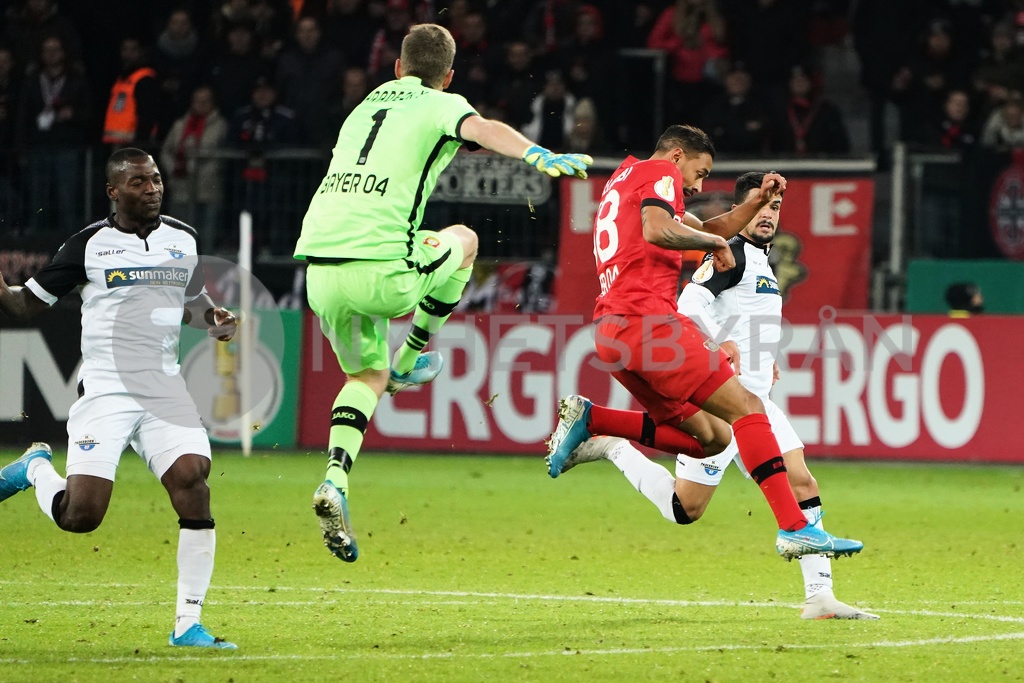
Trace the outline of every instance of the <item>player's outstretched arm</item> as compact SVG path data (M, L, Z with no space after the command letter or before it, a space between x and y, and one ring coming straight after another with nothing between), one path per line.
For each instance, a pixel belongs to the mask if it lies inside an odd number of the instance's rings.
M206 329L210 336L225 342L230 341L237 330L237 321L234 315L226 309L216 306L208 295L204 293L192 301L185 304L182 320L183 324L199 329Z
M19 286L9 287L0 273L0 311L6 316L21 321L29 320L48 308L47 304L41 300L30 290Z
M594 162L588 154L557 154L537 145L510 126L502 122L478 116L471 116L462 123L459 132L463 139L474 142L487 149L512 158L521 159L538 170L554 177L563 175L587 178L586 168Z
M641 208L641 220L644 239L650 243L663 248L673 250L699 250L713 253L715 269L720 271L735 268L735 260L726 240L719 236L700 231L679 222L672 218L666 210L658 206L650 205Z
M764 177L760 191L742 204L734 206L731 211L703 221L687 211L683 221L690 227L717 235L729 239L738 234L754 217L761 208L770 201L773 196L784 192L786 185L786 179L778 173L767 173Z

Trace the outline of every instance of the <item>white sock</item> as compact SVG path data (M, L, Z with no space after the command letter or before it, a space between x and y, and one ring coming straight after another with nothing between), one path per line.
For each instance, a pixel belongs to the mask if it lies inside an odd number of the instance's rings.
M824 555L818 554L814 555L806 555L799 558L799 562L805 585L805 597L808 598L824 590L833 591L833 582L830 558ZM802 510L809 524L823 530L820 518L821 508L817 507Z
M55 522L53 515L53 501L56 495L66 489L67 485L66 479L61 477L50 462L42 458L37 458L29 465L29 479L34 487L36 498L39 506L46 516Z
M665 468L650 460L628 442L624 441L614 447L608 457L636 489L653 503L667 520L676 524L672 503L674 493L675 477Z
M216 541L214 529L180 529L177 555L178 573L175 637L179 637L193 625L199 622L203 605L212 577Z

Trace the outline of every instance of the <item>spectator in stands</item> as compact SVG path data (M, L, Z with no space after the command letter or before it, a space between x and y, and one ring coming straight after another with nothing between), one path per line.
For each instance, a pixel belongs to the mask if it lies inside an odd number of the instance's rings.
M155 70L146 64L144 49L139 39L134 37L126 37L120 43L121 71L111 90L105 117L102 142L120 147L131 145L148 150L156 147L157 124L160 105L160 93Z
M577 102L573 115L573 127L569 134L566 148L595 156L613 151L607 145L605 133L593 101L589 98L582 98Z
M530 47L524 41L514 41L506 46L504 66L496 80L494 97L496 105L502 113L500 118L514 128L521 129L532 119L531 105L541 86L539 80L535 76L535 66Z
M542 260L529 263L523 277L522 283L518 293L519 303L518 312L525 314L540 314L547 313L552 303L551 295L555 279L556 271L553 252L549 249L542 255Z
M38 58L43 40L51 36L57 37L63 47L69 67L76 66L81 57L81 42L78 31L68 19L60 15L54 0L24 0L19 7L12 3L6 14L6 29L3 34L2 44L11 46L17 62L22 65L30 64Z
M1024 88L1024 53L1019 46L1015 44L1013 28L1009 23L1003 22L993 27L988 47L982 51L980 62L974 71L972 79L975 89L981 95L986 110L999 106L1006 99L1010 91Z
M955 318L965 318L984 312L984 299L980 287L971 281L964 283L956 283L949 285L945 292L945 298L949 307L948 316Z
M288 216L287 185L287 162L264 159L266 149L298 144L300 134L294 113L288 108L277 104L277 92L269 79L259 78L253 88L251 103L240 110L231 120L227 144L245 149L248 153L248 161L240 175L234 178L234 190L244 205L253 215L253 231L256 248L262 250L273 249L275 253L284 253L288 244L293 244L299 225Z
M938 113L927 117L919 139L923 144L958 150L969 149L977 142L977 135L968 92L963 89L952 89L947 94L944 103Z
M563 75L558 70L550 70L546 75L544 88L531 105L532 118L520 131L529 139L536 140L537 144L548 149L565 150L567 137L574 128L574 114L576 106L576 97L567 91Z
M342 51L344 62L351 67L367 68L372 44L378 27L370 17L362 0L330 0L323 24L324 40Z
M713 139L717 151L721 152L751 155L763 154L767 150L769 129L768 114L763 101L756 101L751 97L752 83L751 76L743 64L734 62L724 78L724 93L709 102L702 112L703 128Z
M196 159L197 155L210 152L222 144L227 134L227 124L215 106L214 94L210 86L199 86L193 92L189 111L173 124L161 147L160 162L169 196L167 212L184 220L195 228L205 249L212 250L219 241L219 217L221 200L224 190L220 176L220 162L215 159Z
M648 39L648 47L667 51L670 61L667 100L670 121L682 123L695 123L699 118L701 105L715 94L723 60L728 54L725 42L725 25L714 0L676 0L675 4L662 11Z
M322 43L320 27L314 17L303 17L297 22L295 30L295 46L286 50L281 56L277 70L276 83L281 103L294 112L300 128L304 142L318 146L328 146L336 140L337 130L329 127L325 115L329 99L340 81L344 66L340 52Z
M501 53L499 48L489 40L487 32L488 27L483 13L473 11L466 14L461 22L461 31L457 34L453 34L457 47L453 68L460 76L454 91L462 95L475 107L490 100L490 92L501 62Z
M355 107L362 101L369 92L368 76L364 68L350 67L344 72L340 92L336 90L336 94L332 99L329 105L326 116L329 128L333 130L335 139L342 124Z
M299 131L294 112L277 103L277 92L270 80L262 76L252 86L250 104L243 107L233 117L229 125L228 144L245 147L263 149L270 146L293 145L299 143Z
M660 3L642 1L630 3L612 3L611 7L606 7L604 17L609 37L616 46L623 48L646 48L647 40L653 29L655 22L659 15Z
M373 40L368 61L368 71L371 77L371 84L374 88L378 84L394 79L394 63L400 53L401 43L408 31L412 23L412 17L407 0L387 0L384 26L378 30Z
M968 71L965 63L955 49L948 23L942 20L934 20L927 25L923 39L923 47L902 67L896 72L892 82L891 97L900 109L900 139L911 140L919 138L921 128L932 113L941 110L948 90L967 82Z
M566 76L568 89L579 98L585 97L591 99L604 119L609 121L616 108L616 89L608 87L609 82L619 82L618 60L614 58L612 47L604 40L604 25L601 13L594 5L584 4L579 7L574 34L564 42L557 54L557 64Z
M265 57L276 57L291 27L291 8L288 0L224 0L215 14L213 22L217 35L224 36L231 25L238 23L244 23L252 27L256 43Z
M164 136L174 121L188 109L191 96L206 68L208 57L188 11L183 9L175 9L168 17L165 27L156 41L152 65L156 72L162 98L158 124L160 138Z
M858 0L854 8L852 28L854 45L860 64L860 79L870 101L869 130L871 150L877 153L880 165L885 166L889 163L886 118L894 76L898 68L904 61L906 50L906 35L908 28L917 20L916 9L911 3L888 0Z
M849 139L842 115L838 108L821 96L817 81L818 76L799 66L792 69L788 83L788 97L781 107L776 107L772 117L770 147L771 152L794 153L798 155L840 153L848 153L850 149Z
M82 220L78 207L82 191L81 175L83 147L89 142L88 128L91 111L90 89L84 75L70 65L59 37L51 35L42 42L37 60L29 67L19 102L15 139L25 157L27 165L26 180L28 188L27 206L30 226L62 232L70 230Z
M20 87L20 81L14 54L11 48L7 46L0 46L0 151L8 161L12 159L11 152L14 142L14 136L17 100ZM8 163L0 162L0 174L8 167Z
M469 0L449 0L445 5L445 10L438 18L438 23L448 29L457 43L462 37L464 29L463 23L466 17L471 13L472 9Z
M0 224L6 229L17 223L20 212L20 193L16 188L16 155L14 154L17 101L20 88L20 81L13 52L10 47L0 45Z
M259 77L268 75L270 67L257 53L254 48L252 30L246 23L236 23L229 28L227 34L226 50L213 58L209 74L209 83L213 89L215 100L223 114L229 118L239 109L249 102L253 85Z
M562 44L573 35L580 6L584 4L576 0L541 0L532 3L532 7L528 8L525 21L521 23L522 29L521 35L532 48L541 54L553 55Z
M984 126L981 139L981 144L997 150L1017 149L1024 148L1024 104L1020 91L1011 91L1000 107L994 110L990 115Z
M727 27L728 45L731 57L746 64L754 83L770 98L784 98L787 80L792 68L806 62L809 56L809 42L811 7L817 3L789 0L722 0L722 14Z

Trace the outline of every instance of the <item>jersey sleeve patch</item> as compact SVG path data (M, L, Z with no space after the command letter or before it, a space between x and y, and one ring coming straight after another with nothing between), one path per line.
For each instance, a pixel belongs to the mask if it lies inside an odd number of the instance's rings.
M669 175L665 175L658 181L654 185L654 190L657 195L667 202L671 204L675 203L675 190L673 177Z
M713 259L705 257L705 259L692 276L692 282L698 284L702 284L710 280L714 273Z
M719 272L714 267L713 254L709 253L705 255L704 259L691 279L692 282L705 288L715 297L719 296L722 292L739 284L745 270L745 255L742 243L730 242L730 246L733 252L736 263L735 267L729 270Z

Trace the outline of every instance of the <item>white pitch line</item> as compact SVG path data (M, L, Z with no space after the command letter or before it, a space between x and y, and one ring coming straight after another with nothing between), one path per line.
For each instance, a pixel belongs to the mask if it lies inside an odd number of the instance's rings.
M242 591L268 593L292 591L325 593L478 598L559 602L592 602L597 603L651 605L678 607L742 607L798 609L800 604L779 602L712 600L687 600L584 595L580 596L463 591L437 591L429 590L314 587L270 586L222 586L213 588L214 594L218 591ZM1024 617L925 610L873 609L877 612L910 616L965 618L1012 623L1024 623ZM61 584L65 586L97 588L145 588L139 584L112 583ZM267 601L222 601L211 599L206 602L210 605L225 604L275 604ZM134 604L110 601L110 605ZM310 604L332 604L325 601L315 601ZM1 585L16 582L0 580ZM990 603L1000 605L1004 603Z
M373 660L487 659L511 659L565 656L614 656L618 655L695 653L713 651L743 651L816 650L854 648L902 648L941 645L973 644L982 642L1024 640L1024 632L988 636L944 637L901 641L883 640L861 643L821 644L767 644L751 645L729 644L675 647L598 649L570 648L558 650L506 653L469 653L435 652L418 654L410 653L355 653L339 655L248 655L225 652L223 657L207 656L168 656L89 658L70 657L65 660L51 659L0 659L0 664L14 664L27 665L59 661L82 664L166 663L171 662L236 663L240 661L341 661L362 659Z

